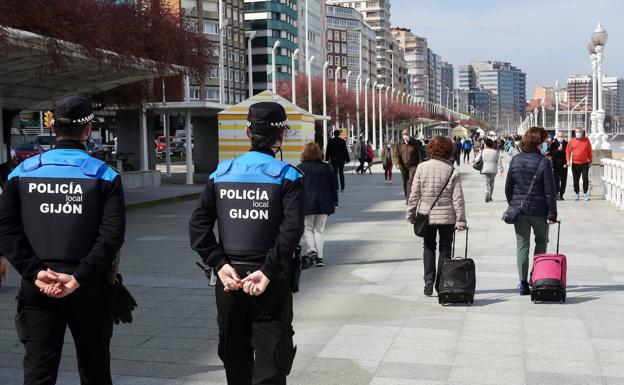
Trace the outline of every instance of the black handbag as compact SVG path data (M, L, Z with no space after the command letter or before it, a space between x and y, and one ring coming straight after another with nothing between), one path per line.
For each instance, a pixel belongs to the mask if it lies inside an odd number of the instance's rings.
M111 294L109 300L109 315L111 319L115 324L124 323L133 323L132 311L138 306L136 301L129 291L123 284L122 276L117 272L119 263L120 253L117 253L113 262L110 279L111 287Z
M420 237L424 237L426 227L429 223L429 214L437 203L442 194L446 188L455 170L453 169L442 189L438 194L436 198L430 208L427 214L423 214L418 212L414 221L414 232L416 236Z
M535 181L539 172L541 164L544 158L542 158L538 164L537 169L534 175L528 190L527 191L520 204L520 206L514 206L510 205L503 214L502 220L508 224L513 224L517 223L521 215L525 214L523 207L525 201L527 197L531 192Z
M484 163L482 154L484 153L482 152L481 152L478 158L474 163L472 168L478 171L482 171Z

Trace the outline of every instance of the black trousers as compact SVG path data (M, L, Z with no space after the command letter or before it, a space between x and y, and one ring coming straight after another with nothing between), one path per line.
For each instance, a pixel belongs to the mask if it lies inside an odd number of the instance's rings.
M557 193L560 197L563 197L567 183L568 169L563 167L554 167L553 170L554 171L555 185Z
M61 299L53 299L46 296L31 282L22 280L17 307L16 326L19 339L24 344L25 352L23 363L25 385L52 385L56 383L66 329L69 326L75 343L80 381L82 385L111 385L110 360L109 349L113 326L108 313L109 286L103 277L77 289L73 294Z
M334 172L334 177L336 181L336 186L337 190L340 186L341 191L345 189L344 165L345 164L332 164L333 174Z
M293 315L291 286L287 279L277 279L271 281L263 295L255 297L250 296L242 291L225 292L220 279L216 287L216 300L218 313L219 335L218 354L224 364L228 385L286 385L286 377L290 372L296 350L293 345L293 334L292 321ZM241 278L248 274L244 271L238 271Z
M572 164L573 181L573 185L575 193L578 194L580 193L579 182L582 175L583 181L583 193L588 193L589 182L588 175L590 163L586 163L584 164Z
M364 172L366 160L365 158L360 158L359 161L360 163L357 169L356 168L356 173Z
M449 259L451 258L454 227L452 224L446 224L444 225L427 225L425 230L424 241L423 259L424 267L424 278L425 282L435 280L436 291L438 287L438 282L437 272L439 271L440 261L443 259ZM438 263L436 269L436 255L435 257L437 243L436 240L439 233L439 254Z
M400 172L402 177L403 183L404 194L406 198L407 202L411 193L411 189L414 176L417 169L417 166L407 168L400 166Z
M464 149L463 152L463 157L464 163L466 163L470 161L470 156L471 150L468 150Z

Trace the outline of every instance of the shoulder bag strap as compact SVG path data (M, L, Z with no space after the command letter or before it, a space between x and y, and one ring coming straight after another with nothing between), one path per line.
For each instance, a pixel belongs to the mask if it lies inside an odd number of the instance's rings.
M542 158L538 164L537 168L527 192L523 198L521 204L520 203L520 208L522 208L527 197L531 192L535 181L537 178L540 168L541 164L544 159L544 157L542 157Z
M446 181L446 182L441 190L438 194L436 198L430 208L429 213L431 212L437 203L439 199L449 183L455 171L455 169L453 168L450 175L449 176Z

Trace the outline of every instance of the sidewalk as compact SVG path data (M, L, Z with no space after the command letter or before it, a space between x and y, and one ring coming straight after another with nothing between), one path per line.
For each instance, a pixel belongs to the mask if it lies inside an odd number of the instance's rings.
M624 260L619 245L623 239L624 214L603 201L580 202L560 201L562 251L569 259L567 304L532 304L529 298L518 296L514 229L499 220L506 206L503 193L503 178L497 177L494 203L484 204L482 178L468 165L462 167L470 231L469 254L477 263L477 293L474 306L439 306L436 299L422 295L422 241L416 238L404 218L405 206L398 172L393 185L385 185L378 165L374 175L355 175L347 172L347 191L340 194L340 209L327 221L326 266L304 272L301 292L295 295L295 340L298 350L289 385L563 385L624 384L624 280ZM184 202L132 211L128 216L127 238L120 270L139 304L133 324L116 326L111 348L114 384L221 385L226 383L217 351L218 337L213 289L207 288L205 278L193 263L199 258L188 247L187 223L195 201ZM0 291L0 385L19 385L21 380L22 347L16 339L13 321L18 280L13 273L8 286ZM68 334L59 384L77 384L75 354ZM456 254L462 254L464 238L461 234Z

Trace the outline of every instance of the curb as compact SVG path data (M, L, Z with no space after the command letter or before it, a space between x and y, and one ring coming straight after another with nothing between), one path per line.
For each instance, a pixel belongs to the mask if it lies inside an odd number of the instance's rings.
M127 204L126 207L126 211L130 211L147 208L150 208L164 205L174 203L191 200L198 199L201 193L202 192L196 192L198 193L193 193L175 196L157 199L149 201Z

